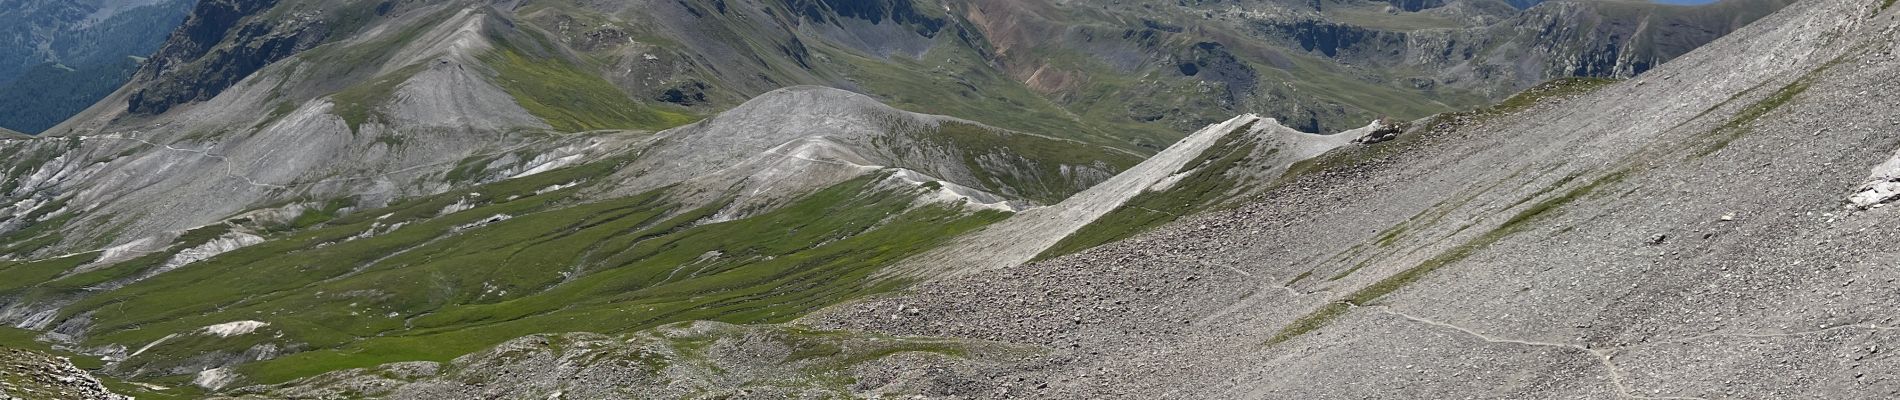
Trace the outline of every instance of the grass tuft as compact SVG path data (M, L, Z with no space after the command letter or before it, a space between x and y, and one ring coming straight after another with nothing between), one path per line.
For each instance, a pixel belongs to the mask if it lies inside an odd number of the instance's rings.
M1626 171L1619 171L1605 176L1556 196L1536 202L1517 213L1495 228L1413 267L1395 274L1354 292L1341 301L1329 304L1316 311L1294 321L1268 340L1267 345L1279 344L1326 326L1334 319L1345 314L1355 305L1370 305L1381 298L1410 285L1444 267L1464 260L1476 252L1489 247L1511 235L1528 229L1531 222L1551 215L1562 207L1604 187L1622 181L1627 175Z
M1752 130L1752 126L1757 120L1787 104L1804 92L1813 84L1810 78L1804 77L1783 87L1772 94L1744 108L1733 116L1730 120L1711 132L1713 141L1695 153L1693 158L1701 158L1720 151Z

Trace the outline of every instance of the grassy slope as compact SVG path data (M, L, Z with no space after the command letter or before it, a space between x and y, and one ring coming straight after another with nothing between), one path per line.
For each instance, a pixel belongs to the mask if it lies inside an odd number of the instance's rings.
M501 47L481 59L494 72L493 81L531 114L542 119L556 131L567 132L619 129L656 131L689 123L698 118L681 109L634 100L615 87L590 66L525 50L509 40L535 41L533 48L552 49L553 43L530 31L495 36ZM387 120L380 109L391 100L397 88L424 68L419 64L372 77L366 68L375 68L392 59L396 52L438 26L437 21L445 21L451 10L443 10L374 40L351 44L339 43L317 48L299 55L300 59L320 65L326 75L313 78L356 83L335 90L329 97L336 104L332 112L341 117L355 130L366 122ZM280 117L293 106L281 103L275 116Z
M916 112L954 116L1008 129L1147 152L1129 143L1170 143L1180 134L1162 126L1132 124L1115 119L1091 118L1077 114L1001 74L986 63L981 56L966 47L946 42L930 50L921 61L904 58L880 59L826 45L813 46L815 51L825 55L852 81L890 106Z
M944 123L936 130L919 135L919 139L949 148L962 155L961 162L975 174L975 178L983 183L980 188L990 192L1052 204L1087 188L1084 183L1071 179L1063 172L1066 166L1093 166L1112 171L1124 170L1140 162L1138 157L1100 145L997 130L964 123ZM1007 167L997 164L1008 163Z
M497 72L496 83L516 99L517 103L558 131L571 132L617 129L661 130L692 122L697 118L682 112L633 100L598 75L557 57L531 57L515 49L502 49L484 59Z
M572 188L535 196L535 189L600 175L616 166L611 161L478 187L477 208L435 218L434 212L465 198L438 196L358 213L87 299L65 311L69 315L92 311L95 332L87 344L140 344L212 324L249 319L271 322L268 333L223 339L174 339L121 366L162 368L195 354L268 342L305 345L314 350L244 367L244 373L261 381L276 382L331 370L405 360L445 360L525 334L569 331L620 332L677 321L705 319L739 323L782 322L815 308L893 286L866 286L864 278L888 262L1005 216L994 212L971 213L946 207L913 208L909 194L876 189L871 176L816 193L800 202L759 217L709 225L693 224L714 209L679 210L657 192L599 203L571 204ZM380 237L348 241L342 239L372 228L405 221L410 223ZM454 233L454 227L502 214L515 218Z

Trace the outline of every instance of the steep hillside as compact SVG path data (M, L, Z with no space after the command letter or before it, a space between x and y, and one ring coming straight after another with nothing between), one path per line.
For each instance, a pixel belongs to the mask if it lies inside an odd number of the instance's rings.
M1887 348L1896 343L1891 281L1893 207L1881 207L1896 148L1894 82L1900 13L1877 0L1807 1L1633 80L1540 103L1521 112L1460 118L1424 126L1391 142L1343 150L1237 208L1193 217L1133 239L1030 265L922 285L904 294L838 307L804 320L813 326L897 334L980 339L1041 346L1052 353L982 382L1021 382L1043 398L1465 398L1877 398L1891 396L1900 384ZM1001 398L978 386L942 393Z
M556 128L600 120L622 129L656 128L686 122L673 114L637 114L618 106L632 102L615 95L573 99L562 96L589 94L584 90L550 93L498 83L548 80L521 76L540 73L577 75L557 62L537 66L554 70L517 70L508 57L514 43L533 41L496 19L490 8L459 3L434 3L391 11L355 40L325 44L263 67L253 75L206 78L259 64L257 52L309 42L297 35L246 36L267 14L239 17L219 13L218 2L208 2L140 75L163 76L142 80L101 105L68 124L61 138L9 143L14 152L41 156L7 160L21 178L7 196L17 203L12 215L34 217L10 222L19 230L35 224L60 236L29 247L11 246L9 254L42 256L131 243L143 238L199 227L252 209L313 205L342 200L376 208L396 199L437 193L539 167L546 168L619 151L640 139L641 134L560 134ZM155 116L142 115L160 98L211 97ZM205 43L194 40L195 26L229 25L225 41ZM269 24L308 24L284 29L297 32L328 31L326 19L270 20ZM571 113L535 113L537 101L569 101ZM480 167L449 176L461 162L485 161ZM62 204L81 204L85 209L58 211ZM670 115L636 122L636 116ZM236 82L220 91L218 82Z

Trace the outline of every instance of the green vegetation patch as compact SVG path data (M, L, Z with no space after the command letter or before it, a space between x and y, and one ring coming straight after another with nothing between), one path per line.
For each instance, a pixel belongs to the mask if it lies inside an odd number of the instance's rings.
M331 98L334 104L332 112L342 118L353 131L359 131L362 124L377 120L387 120L387 116L378 109L385 105L393 96L397 88L420 71L421 67L409 67L390 74L379 77L336 93Z
M575 195L591 181L616 171L625 159L613 159L401 202L385 208L315 218L289 231L269 233L269 240L118 288L97 292L62 310L61 319L89 312L94 326L84 345L124 344L136 348L168 335L233 321L252 320L270 322L269 333L227 338L199 338L162 344L127 362L153 371L213 352L235 353L265 343L293 351L279 358L245 365L239 371L253 383L280 382L334 370L413 360L444 361L518 337L547 332L628 332L679 321L710 320L739 323L783 323L817 308L905 284L868 279L879 268L1006 217L1007 213L942 206L914 206L917 188L886 189L876 184L883 176L869 176L835 186L751 218L713 223L708 218L726 205L722 201L689 210L671 201L666 188L625 198L587 202ZM0 265L0 273L43 283L49 274L83 261L84 257L49 265ZM116 275L143 270L146 260L103 269ZM441 216L439 211L461 201L475 208ZM582 183L578 187L538 193L551 185Z
M1094 167L1114 172L1123 170L1139 163L1141 159L1131 154L1104 146L1006 131L960 122L945 122L932 134L922 135L922 139L938 143L956 150L962 155L962 161L982 184L984 190L1038 201L1047 204L1056 202L1088 188L1064 173L1065 167ZM1006 159L1011 165L1000 170L993 162ZM929 168L922 164L918 169Z
M304 315L331 330L362 324L382 329L353 329L335 342L317 342L323 349L247 366L244 372L262 382L276 382L330 370L406 360L444 360L527 334L564 331L625 332L683 320L712 320L735 323L784 323L808 311L861 295L889 290L900 282L870 285L867 277L886 264L934 246L939 241L1001 219L1006 214L995 212L970 213L945 207L910 209L910 196L875 193L868 177L822 191L792 205L754 218L709 225L692 225L718 208L710 207L660 221L654 210L666 203L652 201L584 206L520 217L416 248L373 266L363 274L312 288L327 293L375 292L376 297L340 299L291 299L248 307L252 313L309 309ZM385 318L384 312L409 317ZM342 310L363 309L355 315Z
M27 287L56 278L67 271L96 259L99 253L91 252L41 260L0 262L0 293Z
M304 209L298 216L289 221L285 225L273 228L273 231L292 231L307 228L333 220L339 217L344 209L355 206L355 199L344 198L342 199L334 199L323 202L315 206Z
M523 107L558 131L575 132L615 129L661 130L693 122L698 118L678 111L672 111L634 101L606 80L562 59L547 57L530 57L515 49L501 49L483 59L498 72L497 83Z
M1505 114L1519 112L1551 99L1568 97L1593 92L1611 84L1621 82L1621 79L1584 77L1573 77L1556 79L1543 83L1519 93L1485 110L1490 113Z

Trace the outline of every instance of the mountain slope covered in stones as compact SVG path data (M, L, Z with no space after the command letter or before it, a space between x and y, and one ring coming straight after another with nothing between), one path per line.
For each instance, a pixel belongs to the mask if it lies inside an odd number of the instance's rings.
M502 375L504 384L481 388L486 395L526 399L571 392L612 396L663 387L656 382L726 382L737 386L825 393L974 398L1798 398L1884 398L1900 393L1890 348L1900 326L1892 312L1891 202L1899 105L1893 98L1900 11L1876 0L1805 1L1635 80L1565 84L1493 108L1421 121L1389 141L1353 144L1302 164L1241 200L1128 239L1039 262L948 278L824 309L787 327L842 338L890 337L1019 350L1009 353L918 350L871 360L875 367L852 368L847 381L785 380L784 371L849 347L812 353L784 339L727 341L703 358L675 356L679 343L650 348L665 361L603 369L589 354L629 354L616 343L649 340L634 335L578 350L543 338L526 339L419 373L392 374L398 364L241 391L255 397L374 386L371 395L408 399ZM707 374L704 366L736 351L760 355L745 367ZM678 335L681 325L645 335Z
M1137 238L1037 264L921 286L910 293L837 308L806 320L815 327L1038 344L1053 354L991 382L1028 384L979 390L990 396L1028 386L1035 397L1328 398L1394 397L1565 398L1890 397L1900 385L1885 349L1895 342L1890 263L1891 209L1879 189L1896 148L1892 75L1900 17L1880 1L1818 1L1802 3L1637 79L1511 114L1472 118L1443 129L1422 129L1396 141L1328 155L1320 168L1231 209L1198 216Z

